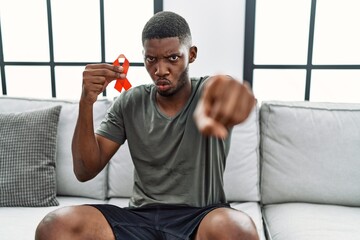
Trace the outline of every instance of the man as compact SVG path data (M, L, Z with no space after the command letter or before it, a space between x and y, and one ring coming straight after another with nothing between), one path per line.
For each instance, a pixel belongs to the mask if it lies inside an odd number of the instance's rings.
M152 17L145 26L142 35L145 66L154 83L133 88L121 94L116 100L99 128L94 135L92 112L97 97L113 79L126 77L122 68L106 64L87 65L83 75L83 88L79 106L79 114L72 145L74 171L79 181L86 181L96 176L106 165L122 144L127 140L135 167L134 192L128 209L109 205L88 205L63 208L51 213L38 225L35 239L194 239L198 240L211 239L258 239L256 228L252 220L244 213L233 209L227 204L223 188L223 173L229 146L231 128L246 119L254 106L255 100L248 86L230 77L221 75L198 79L190 79L188 72L189 64L195 61L198 49L192 45L190 29L184 18L172 12L160 12Z

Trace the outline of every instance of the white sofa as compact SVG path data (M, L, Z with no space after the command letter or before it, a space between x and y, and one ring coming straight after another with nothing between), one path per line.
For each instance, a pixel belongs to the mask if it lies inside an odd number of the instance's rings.
M260 114L261 118L261 183L261 197L263 217L265 223L268 239L275 240L340 240L344 239L359 240L360 236L360 104L299 102L269 102L262 105Z
M244 211L252 217L257 227L261 239L287 240L334 239L360 239L360 104L320 104L308 102L267 102L256 108L245 122L235 127L232 134L232 140L224 177L224 183L227 197L233 207ZM0 117L9 113L31 111L61 105L56 137L56 152L53 178L56 185L54 198L59 202L59 206L37 207L0 207L0 239L9 240L33 239L35 229L39 221L49 212L57 208L75 204L98 203L108 203L126 207L132 191L132 181L133 167L127 146L120 148L108 165L95 179L85 183L77 182L72 170L71 141L78 112L78 105L76 101L71 102L53 99L39 99L15 98L3 96L0 100ZM101 99L94 105L94 126L98 126L112 101ZM0 195L3 182L0 174Z

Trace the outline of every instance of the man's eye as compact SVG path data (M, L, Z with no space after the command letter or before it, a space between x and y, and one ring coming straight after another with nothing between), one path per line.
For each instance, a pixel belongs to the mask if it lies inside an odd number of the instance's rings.
M179 56L175 55L173 55L169 57L169 60L173 62L178 60L179 58Z
M146 61L150 63L154 62L155 60L155 58L153 57L146 57Z

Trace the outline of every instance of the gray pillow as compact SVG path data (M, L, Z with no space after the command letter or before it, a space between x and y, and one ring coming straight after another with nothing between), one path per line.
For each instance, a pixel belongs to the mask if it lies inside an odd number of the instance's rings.
M61 106L54 107L30 112L0 114L0 207L33 207L56 206L59 204L56 198L56 187L55 164L56 149L57 129Z

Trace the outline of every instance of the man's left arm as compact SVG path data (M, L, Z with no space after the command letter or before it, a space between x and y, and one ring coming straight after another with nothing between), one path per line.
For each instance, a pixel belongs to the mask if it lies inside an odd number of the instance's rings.
M206 80L202 94L195 111L194 118L197 126L201 133L208 136L214 136L220 138L225 138L228 134L228 129L239 123L243 122L248 117L256 102L256 100L248 83L244 81L243 83L227 75L215 75Z

